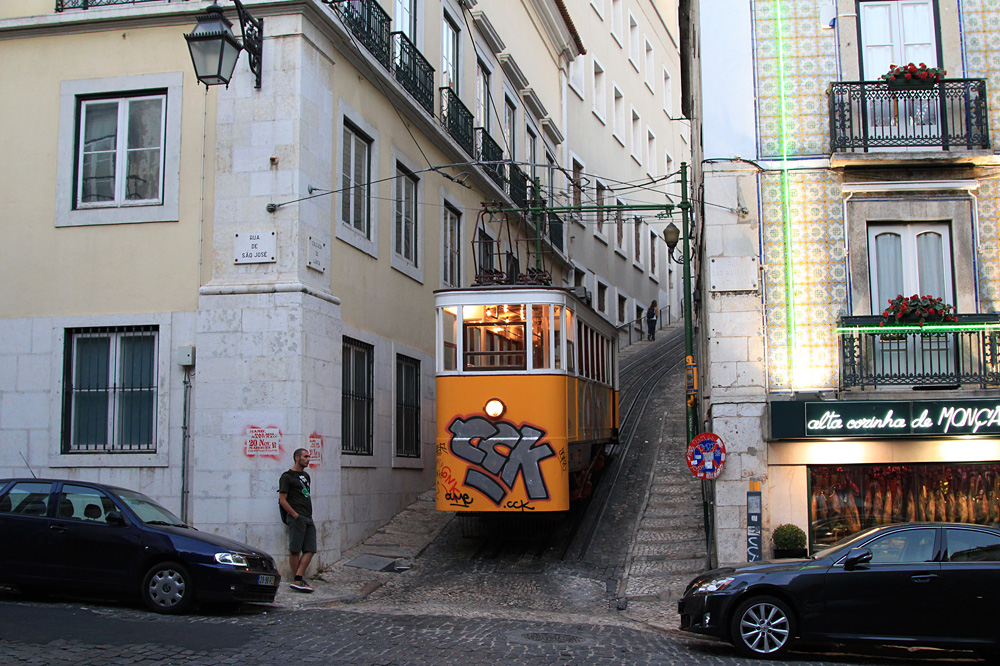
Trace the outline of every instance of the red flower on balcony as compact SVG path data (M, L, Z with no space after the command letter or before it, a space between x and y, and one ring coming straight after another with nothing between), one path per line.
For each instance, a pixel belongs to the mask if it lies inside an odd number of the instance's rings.
M928 295L922 296L917 294L907 297L901 294L893 299L888 300L888 306L882 313L882 319L880 326L915 324L922 326L926 323L934 323L957 322L953 305L943 302L942 298Z
M933 82L941 81L948 72L944 69L928 67L925 63L915 64L911 62L906 65L898 66L891 64L888 72L879 76L880 80L886 81L907 80L929 80Z

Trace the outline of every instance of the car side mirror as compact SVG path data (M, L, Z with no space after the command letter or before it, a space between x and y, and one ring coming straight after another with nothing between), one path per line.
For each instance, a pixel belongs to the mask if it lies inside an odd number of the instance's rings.
M844 562L844 567L845 571L855 570L860 565L868 563L872 560L873 556L872 552L866 548L852 548Z
M127 523L125 519L121 513L117 510L113 510L105 513L105 520L107 524L117 526L125 526Z

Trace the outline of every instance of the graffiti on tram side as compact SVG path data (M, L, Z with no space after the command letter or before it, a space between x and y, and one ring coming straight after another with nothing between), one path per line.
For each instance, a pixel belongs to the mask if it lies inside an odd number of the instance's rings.
M499 507L513 488L519 476L523 479L528 500L549 500L549 492L540 468L541 462L556 455L552 446L547 442L540 442L546 432L529 425L518 427L507 421L494 422L482 417L472 417L465 419L457 416L447 428L452 435L448 446L451 454L471 465L466 470L464 485L478 490ZM468 506L472 499L452 485L445 499L456 506ZM531 505L523 501L508 501L504 508L516 510L532 510Z

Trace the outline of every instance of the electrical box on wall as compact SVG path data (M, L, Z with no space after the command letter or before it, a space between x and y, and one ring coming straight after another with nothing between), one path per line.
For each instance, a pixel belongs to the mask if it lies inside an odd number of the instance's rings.
M186 367L195 366L195 347L191 345L179 346L177 352L177 364Z

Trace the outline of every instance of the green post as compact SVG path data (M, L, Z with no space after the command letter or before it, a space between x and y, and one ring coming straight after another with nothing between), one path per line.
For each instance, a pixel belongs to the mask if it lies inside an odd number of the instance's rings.
M683 245L684 322L685 334L685 349L686 361L690 368L694 360L693 335L693 321L691 283L690 214L692 205L688 199L687 184L687 162L682 162L680 167L681 189L681 200L678 206L681 210L682 217ZM696 365L693 370L694 376L688 378L689 388L694 388L696 393L687 395L687 410L686 414L687 436L689 443L699 432L699 416L697 390L697 370ZM693 380L694 387L690 386Z

